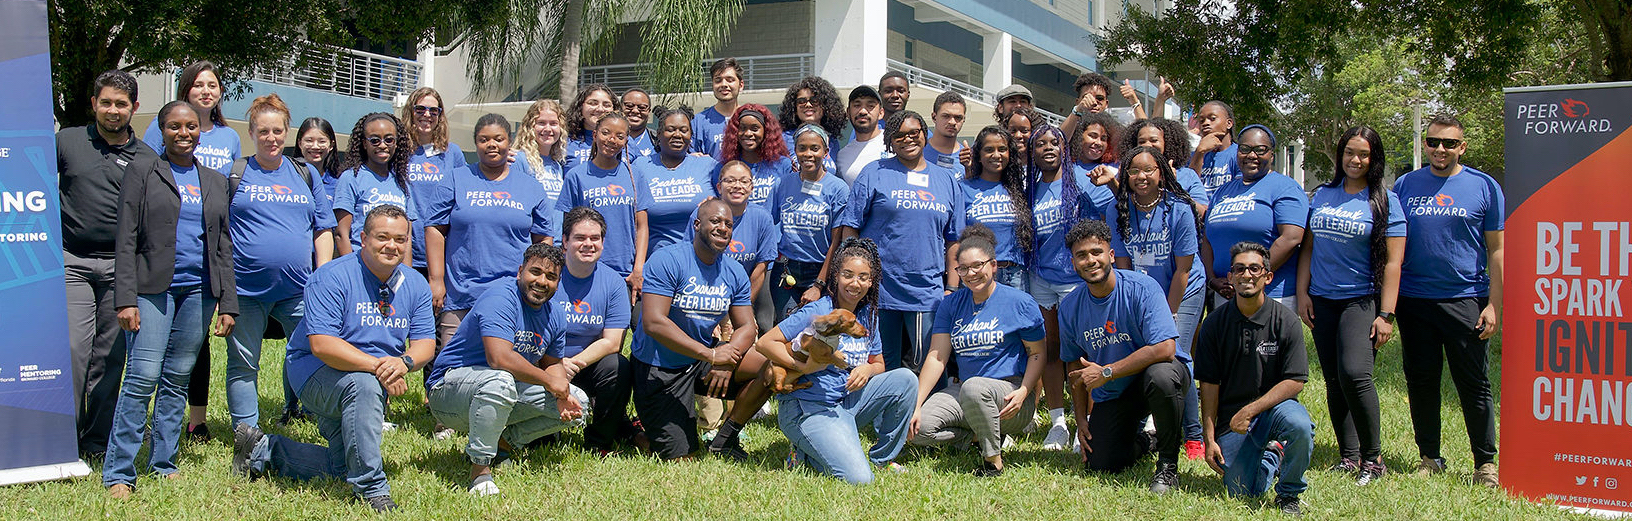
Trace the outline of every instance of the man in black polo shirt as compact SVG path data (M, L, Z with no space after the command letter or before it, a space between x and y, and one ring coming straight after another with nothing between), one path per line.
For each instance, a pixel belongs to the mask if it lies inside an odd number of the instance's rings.
M138 106L136 80L126 72L114 70L100 74L93 83L94 124L62 129L56 135L69 332L78 420L78 445L81 453L95 456L105 451L124 366L124 335L120 334L113 302L114 243L120 185L126 164L156 153L134 136L130 121Z
M1264 295L1264 288L1274 278L1268 267L1269 252L1264 246L1244 241L1232 247L1229 279L1235 292L1233 300L1210 314L1202 325L1194 349L1195 376L1201 383L1201 418L1207 463L1224 478L1225 489L1232 495L1257 496L1264 493L1278 473L1280 481L1275 484L1277 506L1287 514L1302 515L1298 497L1308 486L1303 478L1312 452L1313 424L1306 409L1295 399L1307 379L1308 365L1301 324L1295 312ZM1226 429L1217 428L1222 420Z

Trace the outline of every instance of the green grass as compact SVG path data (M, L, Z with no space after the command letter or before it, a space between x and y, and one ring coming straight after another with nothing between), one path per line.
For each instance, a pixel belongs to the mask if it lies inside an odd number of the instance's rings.
M427 435L434 421L420 404L420 386L413 385L409 394L392 402L387 416L403 428L385 434L383 450L394 496L404 518L425 519L997 519L1093 518L1172 519L1279 518L1270 499L1237 500L1226 497L1218 477L1202 462L1182 460L1179 491L1155 498L1146 489L1152 466L1149 459L1129 471L1114 475L1084 474L1072 454L1041 451L1042 428L1005 454L1008 470L1000 479L977 479L967 473L978 464L975 454L908 449L899 460L911 470L906 474L881 474L873 486L855 487L806 471L782 470L788 444L771 419L751 423L746 432L753 462L738 465L717 459L674 464L633 456L602 459L578 449L576 432L564 444L525 453L495 474L503 495L478 499L466 495L468 465L462 453L464 436L436 442ZM0 488L0 519L324 519L372 517L365 506L350 500L349 486L337 481L298 483L280 479L249 481L230 476L231 443L223 393L224 343L213 340L215 380L208 422L217 439L207 444L184 444L180 456L182 480L141 477L136 495L123 502L108 499L99 482L100 461L89 462L97 473L79 480ZM1396 473L1366 488L1354 487L1349 477L1324 471L1337 457L1325 407L1324 382L1314 377L1301 396L1316 423L1316 449L1303 506L1309 518L1426 519L1558 519L1583 517L1552 506L1533 504L1471 484L1471 458L1452 386L1447 378L1443 386L1444 449L1451 471L1423 480L1409 475L1416 462L1396 341L1385 347L1378 360L1377 378L1384 417L1385 461ZM281 345L268 341L260 387L263 424L271 431L322 444L311 423L299 423L287 429L272 425L281 407ZM1492 367L1492 379L1499 382L1499 369Z

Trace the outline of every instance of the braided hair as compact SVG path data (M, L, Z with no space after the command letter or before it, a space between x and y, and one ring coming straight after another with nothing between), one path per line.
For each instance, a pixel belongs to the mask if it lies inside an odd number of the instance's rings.
M1026 175L1015 149L1013 136L1004 128L994 124L981 129L974 142L973 157L970 166L966 168L965 179L979 178L983 171L983 164L980 160L980 151L989 137L1000 137L1009 149L1009 156L999 177L1008 194L1015 223L1012 233L1021 252L1030 252L1034 233L1032 221L1033 217L1027 189Z
M837 295L839 286L838 277L843 265L851 258L858 257L868 262L873 277L868 291L857 304L856 314L858 318L865 313L868 319L864 322L871 330L877 325L877 313L881 279L883 275L877 244L869 238L850 237L843 240L837 248L829 265L824 290L825 294L830 296Z
M1037 141L1044 135L1051 135L1061 144L1059 148L1059 179L1062 184L1061 193L1061 230L1069 230L1078 221L1078 199L1082 193L1081 188L1077 186L1076 177L1072 171L1071 147L1068 146L1060 129L1050 124L1042 123L1033 128L1027 144L1028 154L1032 157L1027 162L1027 200L1031 202L1034 210L1039 195L1038 189L1043 173L1036 164ZM1036 258L1031 265L1040 267L1042 259ZM1038 252L1032 251L1033 256Z
M1172 211L1171 205L1176 201L1186 204L1188 208L1195 208L1195 202L1177 181L1174 169L1159 149L1146 146L1130 149L1119 166L1118 179L1118 188L1115 195L1117 216L1117 228L1125 244L1132 235L1131 230L1131 214L1130 203L1134 198L1130 180L1133 160L1142 155L1150 155L1158 165L1161 178L1158 184L1158 189L1161 193L1158 198L1158 203L1168 211ZM1193 213L1198 241L1204 236L1204 220L1202 215Z
M348 161L345 170L360 169L365 167L369 155L365 148L367 142L365 130L370 123L383 120L391 122L395 130L395 144L393 153L387 164L388 171L407 198L409 191L409 184L407 170L408 162L411 156L409 139L404 126L396 116L385 112L374 112L366 115L358 120L353 129L348 148Z
M1372 274L1372 285L1376 295L1380 299L1383 274L1387 261L1386 233L1388 225L1389 203L1386 190L1383 186L1386 156L1380 135L1368 126L1361 125L1352 127L1343 133L1337 143L1335 172L1332 180L1322 185L1322 188L1341 190L1346 177L1341 161L1343 149L1350 140L1357 137L1366 141L1370 148L1368 169L1365 173L1369 204L1372 214L1372 227L1368 242L1370 247L1370 266Z

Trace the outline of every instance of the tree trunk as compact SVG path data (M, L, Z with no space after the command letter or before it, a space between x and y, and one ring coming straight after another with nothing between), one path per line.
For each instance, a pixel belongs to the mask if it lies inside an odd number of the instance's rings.
M1606 2L1601 11L1604 16L1600 20L1607 45L1605 60L1611 81L1619 81L1632 80L1632 19L1632 5L1624 2Z
M579 63L582 44L582 33L584 4L585 0L567 0L562 26L562 41L561 72L558 97L563 103L568 103L576 95L578 88Z

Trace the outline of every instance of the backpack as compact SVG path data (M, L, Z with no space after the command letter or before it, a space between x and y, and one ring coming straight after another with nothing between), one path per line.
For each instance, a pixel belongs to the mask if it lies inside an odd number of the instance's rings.
M228 182L229 194L236 194L237 190L241 183L243 175L247 167L248 157L235 159L228 175ZM284 156L296 165L297 172L315 196L315 188L309 165L301 158L291 158Z

